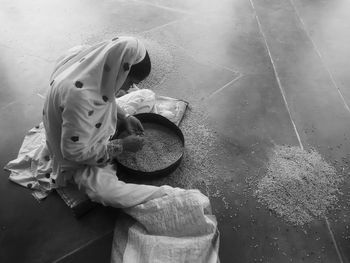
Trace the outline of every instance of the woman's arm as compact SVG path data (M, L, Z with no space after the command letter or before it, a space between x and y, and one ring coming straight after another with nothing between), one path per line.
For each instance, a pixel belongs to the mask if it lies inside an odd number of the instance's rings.
M65 100L65 104L62 113L61 148L61 152L64 158L71 161L83 164L98 165L105 163L109 158L106 141L99 135L103 133L103 126L104 128L103 119L103 114L98 112L93 103L87 91L76 89L72 89L69 93ZM94 109L92 114L89 113ZM97 123L101 125L96 126Z
M126 113L126 111L121 107L117 104L117 117L119 121L125 122L128 117L131 116L130 114Z

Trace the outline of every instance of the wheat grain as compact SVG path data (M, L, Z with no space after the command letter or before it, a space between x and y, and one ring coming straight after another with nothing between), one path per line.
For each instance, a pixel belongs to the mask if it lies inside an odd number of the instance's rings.
M334 167L327 163L316 150L307 151L298 147L276 146L267 167L267 173L259 182L255 193L259 201L263 203L270 209L290 223L297 225L302 225L315 219L325 216L329 210L335 207L338 201L337 195L339 194L338 186L342 180L342 176L338 175Z
M118 157L118 161L125 166L132 169L145 172L151 172L161 170L166 168L177 161L181 156L183 152L183 146L182 142L176 133L170 129L158 124L148 123L144 123L143 126L145 130L143 137L145 144L141 150L135 153L129 152L124 152ZM125 133L120 135L121 139L125 134Z

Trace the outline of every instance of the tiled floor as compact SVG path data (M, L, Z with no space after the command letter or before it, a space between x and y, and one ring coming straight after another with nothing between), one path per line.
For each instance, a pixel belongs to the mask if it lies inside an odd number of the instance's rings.
M216 183L224 195L211 198L221 234L220 257L222 262L350 262L350 179L344 183L340 209L328 217L303 228L290 226L261 207L246 186L246 177L251 174L257 174L274 144L300 145L307 149L314 147L329 161L346 174L350 171L347 165L350 147L350 82L349 75L350 5L347 0L223 0L219 1L201 0L152 0L144 1L106 0L102 1L80 0L63 1L53 0L26 1L22 0L0 0L0 131L1 167L15 157L25 132L39 122L41 110L50 72L57 57L68 48L83 43L92 43L118 35L131 34L155 41L171 55L171 70L155 92L189 100L193 107L200 106L209 117L206 124L215 129L220 148L213 149L217 166ZM53 194L41 203L37 203L27 190L8 182L8 172L0 172L0 262L108 262L113 226L119 211L106 208L97 208L79 220L75 219L57 195Z

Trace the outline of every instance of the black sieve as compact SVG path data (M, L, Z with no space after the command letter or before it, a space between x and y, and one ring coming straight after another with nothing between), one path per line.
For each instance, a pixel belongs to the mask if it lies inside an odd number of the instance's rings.
M142 124L148 123L155 124L168 128L176 134L180 140L182 144L182 152L179 158L171 163L166 167L158 170L150 171L145 171L137 170L133 168L127 166L116 159L117 167L124 172L129 176L136 178L145 179L153 179L169 175L172 172L178 167L182 159L184 154L184 150L185 142L183 134L179 127L172 122L166 118L158 114L152 113L142 113L133 115L140 120ZM125 130L122 129L118 130L117 137Z

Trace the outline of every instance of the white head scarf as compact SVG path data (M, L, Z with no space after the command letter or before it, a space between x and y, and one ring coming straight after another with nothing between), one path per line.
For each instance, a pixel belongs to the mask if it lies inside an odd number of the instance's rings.
M51 78L53 80L60 74L65 71L69 74L64 74L64 80L74 77L78 81L78 85L85 84L83 80L87 80L90 85L93 84L94 88L100 91L101 96L106 96L109 100L114 99L114 95L121 87L125 81L129 72L131 66L142 61L146 54L145 46L137 39L133 37L117 37L110 41L105 41L100 43L85 50L72 58L66 57L62 62L64 63L58 63Z
M131 66L142 61L146 54L146 50L143 44L134 37L119 37L111 40L102 42L94 46L73 51L58 62L51 78L51 88L48 93L44 107L43 118L49 146L54 155L62 162L68 160L79 163L92 164L99 164L106 161L106 145L110 137L115 132L117 120L117 110L115 98L115 94L123 85L128 75Z

